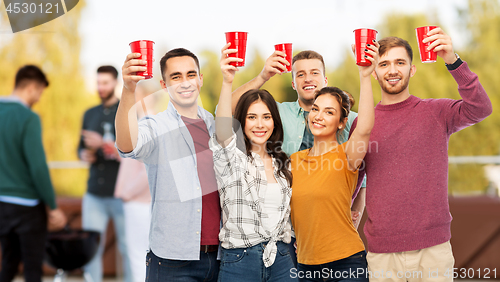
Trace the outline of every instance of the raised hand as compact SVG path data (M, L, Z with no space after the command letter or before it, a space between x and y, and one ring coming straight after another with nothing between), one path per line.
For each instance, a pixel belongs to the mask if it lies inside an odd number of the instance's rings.
M451 37L444 32L441 28L437 27L437 28L433 29L428 32L428 37L423 40L423 43L432 42L427 49L438 53L436 54L441 57L447 64L453 64L457 59L454 51L452 42Z
M238 68L229 64L232 62L242 62L243 60L244 59L233 57L229 57L229 54L237 53L237 49L229 49L231 43L227 43L221 50L221 54L220 65L223 76L223 82L225 83L232 84L233 80L234 80L235 72L238 71Z
M138 82L145 79L145 77L134 74L141 71L147 71L147 66L146 68L147 60L140 60L136 58L142 57L140 53L132 53L127 55L126 59L122 68L122 74L124 85L124 90L127 90L129 92L134 93Z
M371 55L371 57L366 55L365 54L365 58L371 62L371 66L358 66L359 72L360 72L360 76L365 77L369 77L373 72L379 60L379 52L378 50L380 46L378 42L374 40L373 39L372 43L367 45L367 49L365 49L365 53L367 53ZM355 44L351 45L353 53L355 53Z
M264 81L268 81L270 78L276 74L280 74L285 71L287 71L285 66L289 66L291 63L292 58L286 58L286 53L281 51L275 51L266 61L263 69L259 75Z

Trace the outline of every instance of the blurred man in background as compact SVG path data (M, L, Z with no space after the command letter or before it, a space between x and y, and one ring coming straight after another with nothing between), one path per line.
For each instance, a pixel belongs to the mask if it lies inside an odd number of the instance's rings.
M129 262L126 250L124 214L122 200L114 197L115 184L120 163L118 154L114 147L115 117L119 102L118 98L114 94L114 90L117 84L118 71L112 66L100 66L97 71L97 79L98 93L102 103L86 111L83 119L82 134L78 148L80 160L91 163L88 184L88 189L83 198L82 207L82 225L84 229L97 231L101 233L101 242L97 255L84 267L85 273L85 281L90 282L101 282L103 273L102 258L106 239L105 233L109 220L113 219L117 241L117 245L123 258L124 281L131 282Z
M66 223L66 218L62 211L57 208L54 190L51 182L42 142L40 117L30 109L40 98L49 83L45 75L37 66L28 65L19 69L16 75L14 89L11 95L0 99L0 226L0 240L2 251L2 262L0 274L0 282L11 282L18 271L19 263L23 261L25 282L41 282L43 261L47 231L47 222L51 230L61 229Z

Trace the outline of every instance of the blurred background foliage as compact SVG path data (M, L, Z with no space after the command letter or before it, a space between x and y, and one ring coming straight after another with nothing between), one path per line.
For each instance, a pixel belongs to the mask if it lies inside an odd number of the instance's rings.
M48 161L78 161L76 151L83 114L86 109L99 103L95 90L88 90L85 85L80 58L81 41L77 32L81 13L86 1L80 0L79 5L70 12L76 14L71 17L62 17L57 20L65 22L62 26L58 22L57 33L47 33L45 25L34 28L29 32L20 33L14 37L12 41L0 47L0 58L3 66L0 70L0 95L9 95L12 91L15 73L19 67L25 64L37 64L47 73L51 84L44 93L42 100L33 108L42 118L43 139ZM481 82L488 93L496 110L500 105L500 99L495 90L500 88L500 81L496 75L496 69L500 64L500 60L495 49L500 45L500 9L498 1L478 0L470 0L467 9L459 11L463 26L461 28L468 38L464 48L455 50L479 76ZM411 79L410 93L422 98L447 98L460 99L455 82L447 70L441 58L435 64L424 64L420 63L414 27L432 24L440 25L446 32L446 26L441 26L435 15L407 14L388 14L385 22L375 28L379 31L378 38L389 36L397 36L408 40L414 51L413 61L417 68L417 74ZM499 112L494 110L493 114L482 122L455 134L450 139L449 156L476 155L498 155L500 147L500 119ZM449 179L449 189L451 194L476 194L486 192L489 184L482 165L472 164L462 165L450 164ZM209 50L198 54L203 62L201 71L204 76L201 98L203 106L209 111L213 113L217 103L222 81L222 77L219 67L219 53ZM335 68L326 66L329 85L336 86L349 92L357 99L359 98L359 83L358 72L350 49L346 48L343 61ZM52 179L58 195L82 196L86 189L87 169L51 169ZM278 101L296 101L297 95L291 86L291 74L275 75L263 87L272 93ZM255 52L254 60L246 62L246 66L237 73L234 83L235 88L255 77L261 71L268 54L260 54L253 49L246 52ZM377 81L372 80L376 101L380 101L380 91ZM0 16L5 21L6 17L5 13ZM57 24L49 21L46 25ZM159 84L156 80L155 84L158 90ZM122 65L115 65L119 70ZM357 104L353 108L357 112Z

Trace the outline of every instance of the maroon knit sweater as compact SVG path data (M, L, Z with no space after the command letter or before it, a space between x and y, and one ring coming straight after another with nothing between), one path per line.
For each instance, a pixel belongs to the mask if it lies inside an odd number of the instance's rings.
M450 72L458 84L458 90L463 100L441 99L423 99L413 96L397 104L387 105L378 104L375 108L375 122L370 138L370 148L365 158L367 178L366 205L368 217L364 230L368 245L368 251L376 253L387 253L417 250L440 244L451 239L450 227L452 218L449 211L448 196L448 142L451 134L479 122L492 113L492 105L476 74L470 71L465 62ZM352 129L357 125L357 119L353 124Z

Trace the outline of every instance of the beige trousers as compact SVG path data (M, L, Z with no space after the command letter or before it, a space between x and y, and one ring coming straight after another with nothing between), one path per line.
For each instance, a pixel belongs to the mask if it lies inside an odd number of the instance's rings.
M421 281L438 282L453 281L453 269L455 261L453 255L450 242L449 241L442 244L419 250L394 253L376 253L368 252L367 256L368 268L368 277L371 282L407 281L412 282L423 282Z

